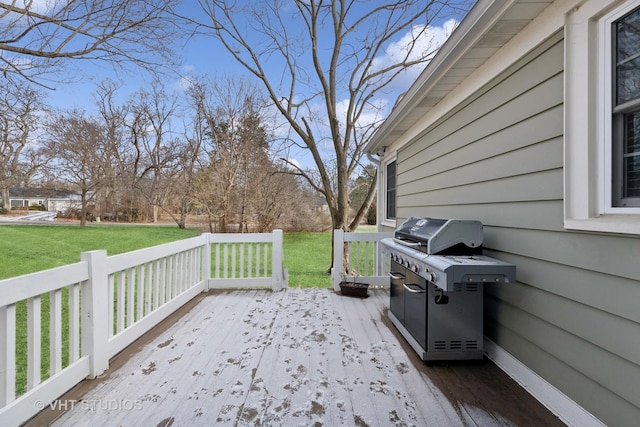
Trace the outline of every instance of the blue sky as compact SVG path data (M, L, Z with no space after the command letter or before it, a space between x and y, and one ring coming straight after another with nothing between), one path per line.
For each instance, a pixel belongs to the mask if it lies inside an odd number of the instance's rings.
M81 107L92 109L93 100L90 94L95 90L96 84L106 77L125 83L125 91L132 92L146 85L150 77L140 70L126 72L115 70L109 65L104 63L94 63L84 60L68 61L68 74L75 82L54 84L55 90L48 92L50 102L54 105L62 108ZM176 43L174 47L177 55L181 56L182 67L178 70L188 76L203 75L237 74L247 75L246 70L234 60L228 52L213 38L202 36L197 36L186 41ZM433 29L432 36L441 42L445 40L445 34L451 32L451 23L440 20ZM418 69L397 81L397 88L400 92L406 90L418 74ZM202 15L197 2L186 2L182 8L189 13ZM387 57L393 56L393 50L402 46L402 35L393 40L388 48ZM178 76L166 75L162 78L167 87L172 87L180 82ZM384 3L379 1L370 1L363 4ZM381 62L387 59L381 56Z
M127 96L148 85L151 77L140 70L125 72L115 70L107 64L81 60L68 63L67 73L76 81L54 85L56 90L48 92L48 101L53 107L62 109L81 108L90 112L95 111L94 93L99 82L106 78L110 78L125 85L120 92L123 103ZM198 36L190 39L184 44L177 44L175 48L182 65L179 70L186 78L196 76L249 75L247 71L231 57L231 56L217 41L210 37ZM379 100L380 104L386 106L387 114L399 94L408 89L422 69L414 69L398 78L392 91ZM442 43L451 32L456 21L447 21L446 17L435 24L429 33L434 43ZM405 42L403 33L390 43L385 54L380 56L379 61L383 63L392 59L402 47ZM176 74L166 74L161 78L167 90L175 90L179 95L184 89L184 81ZM194 11L198 7L196 2L185 3L184 9L191 7ZM301 151L291 155L302 156L305 154ZM344 100L338 100L339 105Z

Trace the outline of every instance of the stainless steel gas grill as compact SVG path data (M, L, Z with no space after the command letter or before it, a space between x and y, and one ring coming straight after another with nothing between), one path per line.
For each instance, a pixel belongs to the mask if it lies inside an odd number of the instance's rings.
M392 322L424 361L481 359L484 355L483 342L483 283L507 283L515 281L515 265L482 255L483 241L482 223L478 221L411 217L395 230L394 238L381 239L383 251L390 259L391 294L389 316Z

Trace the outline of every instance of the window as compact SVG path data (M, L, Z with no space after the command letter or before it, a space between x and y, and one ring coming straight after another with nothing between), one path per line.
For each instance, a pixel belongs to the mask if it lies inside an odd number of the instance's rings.
M613 58L612 83L612 151L612 173L613 192L612 205L617 207L634 206L640 206L640 7L619 19L612 24Z
M565 16L565 98L564 111L565 123L564 142L565 146L564 167L564 227L570 229L635 234L640 234L640 8L637 0L620 1L615 3L598 0L586 0L580 7L570 10Z
M396 161L392 161L386 165L386 181L385 188L386 192L385 196L386 200L385 219L396 219Z

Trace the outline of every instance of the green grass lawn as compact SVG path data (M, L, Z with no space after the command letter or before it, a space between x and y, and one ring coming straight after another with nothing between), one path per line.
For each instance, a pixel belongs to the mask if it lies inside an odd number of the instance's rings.
M176 227L162 226L114 226L94 225L85 227L71 226L50 226L4 225L0 227L0 280L74 263L79 261L81 252L99 249L106 249L109 256L191 237L200 234L197 230L181 230ZM331 262L331 233L284 233L284 259L285 267L289 272L289 287L330 287L330 276L326 274ZM16 344L18 349L17 360L17 393L21 394L25 391L26 381L26 302L22 301L17 304L17 317ZM43 350L41 365L41 374L43 379L48 378L48 327L49 297L46 293L42 298L42 320L41 331ZM68 347L63 345L63 366L68 365ZM63 342L68 340L68 333L65 325L63 331ZM66 310L62 316L65 324L68 320ZM63 292L63 301L67 301L66 288Z
M315 287L331 287L330 277L327 272L331 264L331 233L300 232L298 233L284 233L283 252L284 250L284 268L288 270L289 276L289 287L300 287L304 288Z
M72 226L49 226L3 225L0 229L0 280L7 278L74 263L80 261L80 252L101 249L106 249L109 256L195 236L200 232L193 229L181 230L174 226L112 226L96 225L84 227ZM331 233L284 233L284 266L289 272L289 287L330 287L330 278L326 273L331 263Z
M67 226L32 226L22 225L12 226L0 226L0 279L22 275L74 263L80 261L80 253L88 250L104 249L112 255L191 237L200 233L196 230L181 230L175 227L125 226L95 226L91 227ZM16 306L16 345L17 349L16 360L16 390L19 396L26 388L27 306L25 301L20 301ZM49 376L48 356L49 340L49 295L45 294L41 296L42 312L41 334L42 344L41 375L44 380ZM68 313L66 304L63 302L63 324L62 338L65 343L63 347L63 367L68 365ZM63 301L67 300L68 288L63 290Z
M21 275L74 263L80 261L80 252L101 249L106 249L109 256L195 236L199 234L199 230L182 230L176 227L160 226L54 226L2 225L0 229L0 279Z

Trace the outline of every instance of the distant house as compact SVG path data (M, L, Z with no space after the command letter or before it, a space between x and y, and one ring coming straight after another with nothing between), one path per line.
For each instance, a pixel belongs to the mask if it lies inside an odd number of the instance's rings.
M43 206L44 210L53 212L64 211L70 208L80 208L81 200L80 194L76 192L67 190L61 190L42 188L28 188L16 187L9 190L10 204L11 209L22 208L27 209L30 205Z
M638 426L640 412L640 0L479 0L392 112L365 150L379 159L378 221L380 231L390 231L409 216L478 219L484 223L485 254L517 264L517 283L485 286L485 332L489 357L571 425Z

